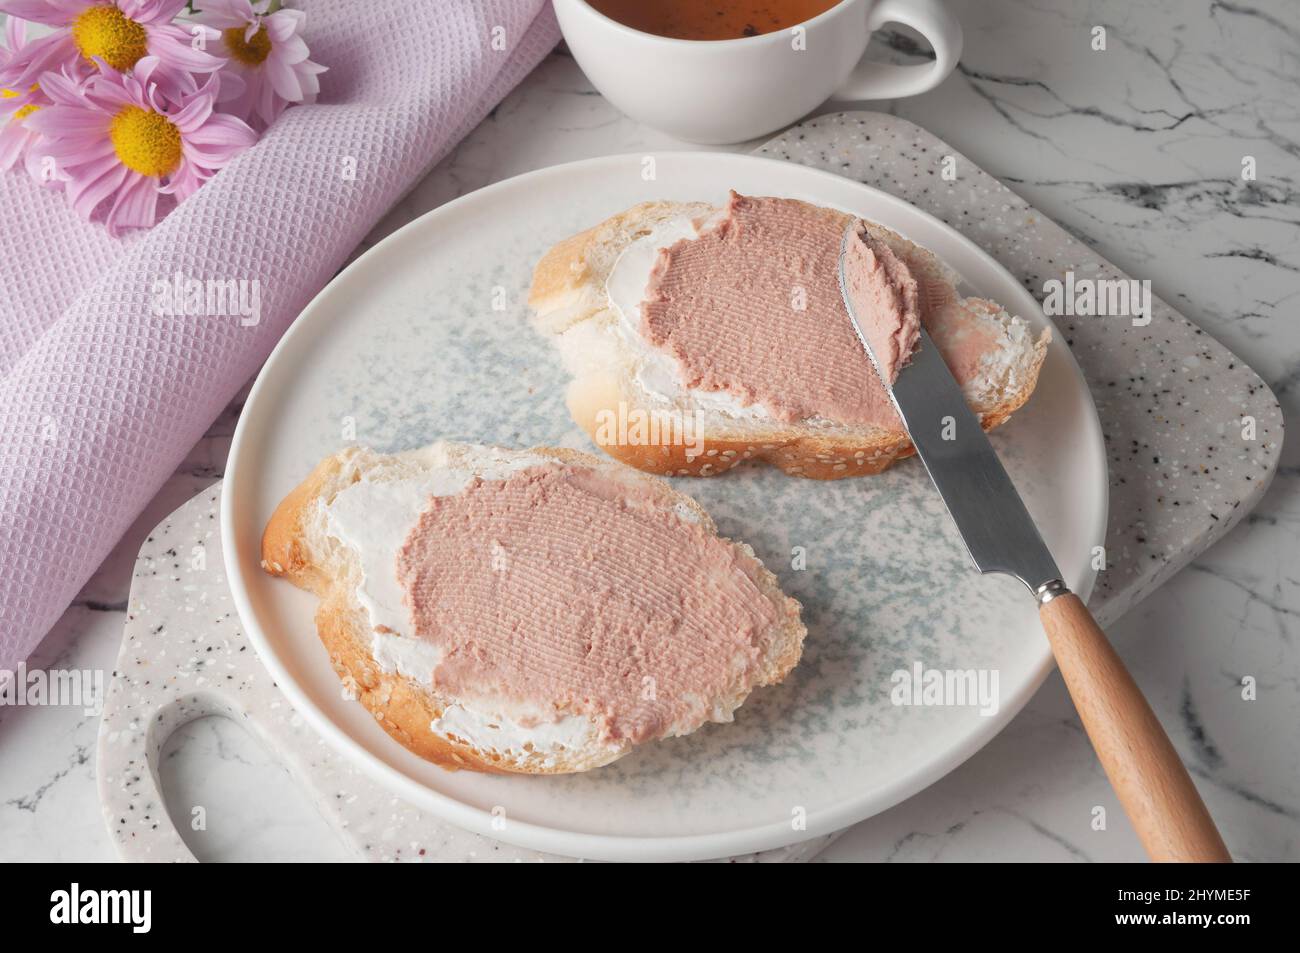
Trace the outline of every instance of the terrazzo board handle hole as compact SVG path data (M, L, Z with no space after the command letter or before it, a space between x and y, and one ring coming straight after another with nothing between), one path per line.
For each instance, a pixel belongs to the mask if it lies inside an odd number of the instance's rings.
M122 859L187 861L195 859L167 817L155 768L165 738L183 722L208 714L227 714L253 731L303 785L326 820L362 859L373 860L568 860L508 846L452 827L411 807L371 781L339 756L293 711L244 637L223 574L217 515L220 485L198 495L158 526L137 559L121 651L101 719L96 771L106 821ZM1273 395L1251 368L1158 299L1150 328L1121 328L1109 323L1056 319L1089 381L1110 449L1110 520L1104 544L1111 556L1088 606L1100 622L1108 625L1235 525L1261 498L1277 465L1282 416ZM1044 280L1070 269L1093 276L1127 277L944 142L903 119L875 113L853 112L824 116L793 127L756 152L826 170L897 195L965 232L1038 296ZM1186 469L1173 481L1128 450L1133 445L1165 460L1213 461L1213 478ZM796 862L814 857L830 838L737 859ZM1260 440L1226 451L1225 427L1245 413L1255 418ZM957 157L961 175L955 183L941 182L936 169L943 156ZM205 553L202 569L176 557L197 547Z
M172 698L157 705L149 715L144 715L146 727L143 733L143 750L136 750L136 756L122 764L122 769L129 772L143 762L148 769L127 774L119 778L104 778L105 783L135 788L134 796L141 818L156 834L157 859L187 862L198 861L175 824L167 805L160 774L161 755L169 740L177 731L193 721L208 717L219 717L238 722L242 713L233 710L227 702L206 693ZM117 824L122 825L126 820L118 817ZM128 813L134 813L128 806Z

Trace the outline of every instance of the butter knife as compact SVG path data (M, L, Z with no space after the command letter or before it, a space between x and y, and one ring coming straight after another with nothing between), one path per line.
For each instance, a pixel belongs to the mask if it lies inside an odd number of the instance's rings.
M1231 862L1231 858L1182 761L1134 680L1083 602L1068 589L1033 520L933 341L923 327L909 361L905 355L891 385L859 320L845 274L850 242L859 225L855 221L845 231L840 250L838 275L841 294L853 328L887 390L928 473L959 531L974 565L982 573L1004 573L1019 579L1038 600L1040 619L1061 673L1099 760L1150 858L1157 861L1194 862Z

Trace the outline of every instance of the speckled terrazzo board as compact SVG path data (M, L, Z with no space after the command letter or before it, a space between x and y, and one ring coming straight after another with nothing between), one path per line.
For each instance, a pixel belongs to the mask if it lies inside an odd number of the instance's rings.
M1282 411L1272 392L1251 368L1164 302L1153 297L1151 323L1141 327L1122 317L1054 317L1086 378L1099 414L1108 454L1110 500L1105 571L1101 572L1089 603L1102 624L1114 620L1222 536L1260 500L1276 469L1283 432ZM958 229L1006 267L1041 302L1048 279L1062 280L1069 269L1078 277L1105 279L1129 278L936 136L901 118L870 112L846 112L819 117L792 128L755 152L829 171L896 195ZM1242 440L1243 417L1254 417L1255 440ZM955 180L943 179L944 157L954 158Z
M292 711L246 644L225 590L215 515L216 490L208 490L160 525L137 562L124 643L101 726L98 773L108 825L123 857L130 859L189 859L190 853L163 810L156 780L156 759L170 731L192 718L216 713L242 721L270 747L314 795L323 813L364 859L543 859L538 855L455 830L405 805L339 760ZM1057 319L1093 388L1110 452L1111 511L1108 560L1091 603L1101 619L1111 621L1229 528L1261 496L1275 465L1281 425L1277 404L1256 374L1158 300L1151 325L1141 329L1114 319ZM759 152L827 169L894 193L957 227L995 256L1036 295L1045 280L1072 268L1080 275L1121 277L1112 267L931 135L894 117L857 112L820 118L789 131ZM1258 438L1251 446L1227 438L1247 413L1255 418ZM812 855L822 844L816 842L756 858L798 861ZM938 172L946 155L956 158L957 179L947 183Z

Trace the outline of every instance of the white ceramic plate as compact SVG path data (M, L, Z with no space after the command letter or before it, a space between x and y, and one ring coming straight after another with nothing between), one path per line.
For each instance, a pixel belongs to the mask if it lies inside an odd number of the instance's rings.
M462 827L535 849L599 859L698 859L771 848L839 829L889 807L935 781L980 748L1022 707L1052 667L1033 601L1013 579L975 574L923 468L912 460L879 477L823 483L788 478L769 468L743 468L716 479L673 481L708 507L724 534L748 541L802 604L809 629L803 661L784 685L755 692L730 725L713 725L687 738L651 745L604 769L568 778L505 777L445 771L421 760L387 737L360 704L346 700L312 625L315 599L259 571L261 529L278 502L323 457L354 441L390 451L445 438L523 446L546 444L592 449L563 407L565 376L550 346L528 328L524 302L533 264L552 243L645 199L722 201L729 190L800 198L875 219L931 249L963 275L970 288L1039 325L1046 323L1036 302L1006 271L959 233L901 200L831 174L770 159L722 154L656 154L651 179L643 155L600 158L544 169L485 188L424 215L368 252L323 290L280 342L248 398L231 449L221 508L227 571L243 622L262 659L299 712L332 744L401 797ZM1105 452L1094 405L1076 364L1057 333L1033 400L993 438L1072 588L1086 597L1091 587L1090 550L1103 542L1107 499ZM908 707L891 703L892 672L926 667L997 672L997 711L985 714L973 707Z

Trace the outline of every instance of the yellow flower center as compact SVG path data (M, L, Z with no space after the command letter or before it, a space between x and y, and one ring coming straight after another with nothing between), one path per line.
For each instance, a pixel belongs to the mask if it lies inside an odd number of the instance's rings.
M116 6L92 6L83 11L72 24L72 38L86 60L98 56L119 72L133 67L139 59L147 55L147 36L143 26L126 17Z
M264 62L271 52L272 44L266 27L261 25L250 41L245 39L246 27L229 28L223 31L223 39L232 57L239 62L249 66L256 66Z
M180 130L164 115L134 106L126 106L113 117L110 124L110 138L118 157L127 168L147 176L162 177L174 171L180 163L182 155Z
M11 115L10 120L17 122L22 120L36 111L41 107L37 104L32 103L21 107ZM0 90L0 98L9 99L19 98L20 93L14 90L5 88ZM28 91L34 92L39 90L39 85L34 83Z

